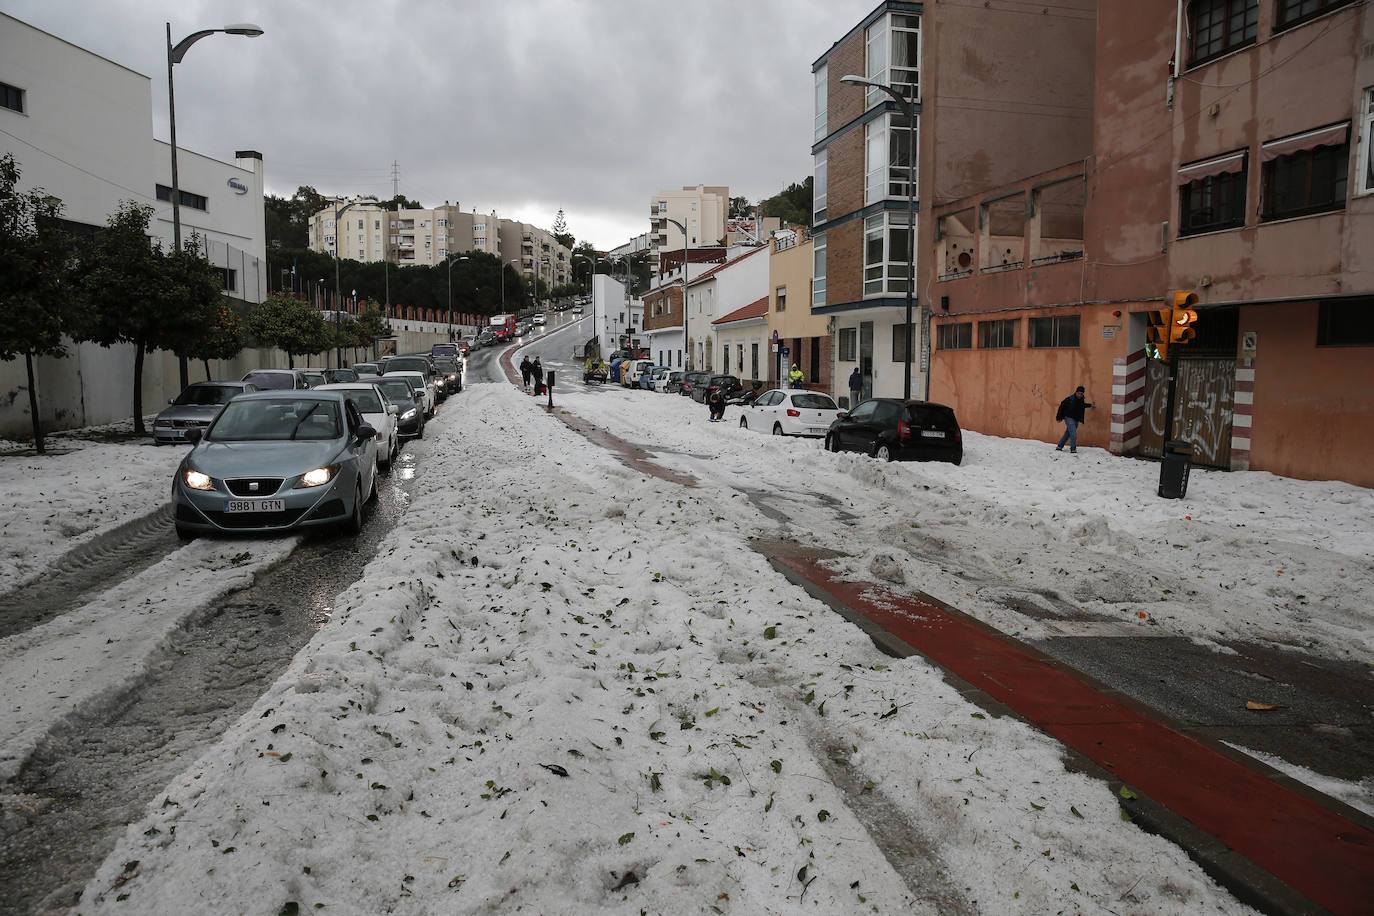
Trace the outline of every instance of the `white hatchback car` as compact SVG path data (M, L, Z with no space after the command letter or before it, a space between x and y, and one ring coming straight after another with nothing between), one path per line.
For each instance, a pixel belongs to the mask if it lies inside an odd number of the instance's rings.
M762 393L753 403L741 407L740 427L780 435L824 437L831 424L841 412L837 404L826 394L804 390L774 389Z
M317 390L331 390L340 392L357 407L366 422L376 430L376 451L378 468L388 472L399 451L399 435L397 423L398 406L390 402L382 391L369 382L331 384L320 386Z

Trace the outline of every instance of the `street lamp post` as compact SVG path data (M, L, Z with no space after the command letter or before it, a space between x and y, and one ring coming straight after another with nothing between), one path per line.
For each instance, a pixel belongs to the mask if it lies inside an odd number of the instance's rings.
M916 172L916 117L913 103L891 86L854 75L846 75L841 78L841 82L852 85L872 87L881 90L894 99L908 122L909 147L908 152L908 240L905 309L904 399L911 400L911 361L914 348L912 343L913 293L915 281L914 248L916 228L914 199ZM926 393L928 397L929 367L926 373Z
M219 32L247 37L258 37L265 31L257 25L247 23L233 24L220 28L197 31L184 38L174 46L171 39L170 22L166 22L166 27L170 146L171 154L171 189L174 241L174 249L180 253L182 246L180 208L180 197L177 152L173 71L174 65L182 61L188 49L200 39ZM180 383L183 389L189 384L187 357L179 356Z
M463 256L456 258L450 256L448 260L447 269L447 306L448 338L451 343L454 339L452 317L452 266L457 261L466 261L470 260L468 256Z
M682 232L684 237L683 246L683 257L682 300L684 347L685 355L684 372L692 369L692 351L690 346L687 302L688 294L688 237L687 230L684 224L670 217L662 216L660 218L677 226Z
M338 320L338 307L342 298L339 269L339 264L341 253L341 217L347 210L356 205L359 201L351 201L340 208L338 198L335 202L334 239L334 263L335 283L334 298L336 333ZM343 368L341 364L341 350L336 354L337 368Z

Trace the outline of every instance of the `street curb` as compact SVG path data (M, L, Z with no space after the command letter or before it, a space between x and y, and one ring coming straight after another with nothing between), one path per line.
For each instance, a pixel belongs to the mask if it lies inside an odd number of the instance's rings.
M1061 740L1067 768L1106 782L1121 807L1138 827L1177 844L1211 877L1246 904L1276 916L1328 916L1331 912L1164 804L1134 786L1128 786L1137 797L1129 800L1119 794L1127 784L1117 775ZM786 560L816 561L842 554L777 540L755 539L751 543L783 576L865 632L879 650L898 659L918 655L942 670L947 681L967 700L994 715L1013 717L1044 733L1042 726L921 652L806 576ZM1015 648L1034 660L1072 675L1093 690L1276 782L1291 786L1293 781L1269 767L1197 734L1108 686L926 594L917 593L913 597ZM1352 809L1303 785L1303 796L1318 798L1338 814ZM878 583L863 583L874 588L886 588Z

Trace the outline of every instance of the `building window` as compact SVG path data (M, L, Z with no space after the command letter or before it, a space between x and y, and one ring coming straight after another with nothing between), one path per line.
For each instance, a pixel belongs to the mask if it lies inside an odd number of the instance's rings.
M1329 11L1352 4L1355 0L1280 0L1276 29L1285 29L1317 17Z
M1055 316L1029 319L1029 345L1034 348L1074 348L1079 347L1080 316Z
M1261 205L1261 220L1273 220L1343 209L1346 200L1349 152L1348 124L1262 144ZM1330 140L1336 143L1313 146L1314 140Z
M827 123L828 113L828 68L823 66L816 71L814 78L814 101L815 105L814 126L814 139L818 141L825 137L828 129Z
M1317 346L1352 346L1367 347L1374 346L1374 297L1333 301L1319 302Z
M937 346L938 350L972 349L972 322L967 322L940 324L937 328Z
M723 374L729 374L730 368L730 348L728 344L724 344L722 351L722 357L721 370Z
M866 35L866 78L872 81L890 85L905 97L914 101L919 98L919 16L903 14L893 14L880 20L868 29ZM869 86L865 96L865 109L871 108L891 98L881 90Z
M826 216L828 171L828 150L821 149L814 158L813 196L813 226L825 221Z
M888 212L874 215L865 219L864 266L863 293L865 297L905 292L907 288L907 271L909 214Z
M978 321L979 337L978 347L982 349L1016 348L1016 333L1019 323L1019 319L1005 319L1007 320Z
M208 197L190 192L180 188L180 206L203 211L208 211ZM172 202L172 190L170 186L156 184L156 196L159 201ZM331 225L327 228L332 228L332 221L328 221Z
M776 288L777 311L780 312L785 311L786 307L786 286Z
M857 328L841 328L838 333L838 346L839 352L838 359L843 362L852 362L856 360L857 346Z
M1364 93L1362 121L1361 125L1360 160L1357 164L1357 169L1360 176L1360 193L1365 194L1374 192L1374 88L1367 88Z
M221 277L221 288L226 292L232 293L236 290L237 276L237 271L229 268L215 268Z
M1180 236L1240 227L1245 224L1245 202L1247 179L1247 170L1243 164L1240 171L1211 175L1183 184L1180 190Z
M759 379L759 344L754 342L751 346L751 378L755 379Z
M0 106L21 113L25 112L25 94L24 90L0 81Z
M908 148L911 144L911 133L908 129L908 120L899 114L887 114L870 122L866 127L865 178L865 204L871 204L887 198L906 198L908 181L910 176Z
M812 292L812 307L824 306L826 301L826 238L824 233L813 236L813 269Z
M915 335L908 335L909 326L904 323L892 325L892 361L899 364L914 361L914 340L909 339Z
M1195 66L1255 42L1258 17L1258 0L1194 0L1188 6L1190 45L1190 65Z
M365 260L365 254L364 249L359 248L358 251L358 259L360 262Z

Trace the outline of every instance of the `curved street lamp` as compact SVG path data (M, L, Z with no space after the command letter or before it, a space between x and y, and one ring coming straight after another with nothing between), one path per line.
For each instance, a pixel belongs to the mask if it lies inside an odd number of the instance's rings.
M670 217L660 216L659 218L676 226L682 231L684 238L683 244L682 287L683 329L684 341L684 372L692 369L692 352L689 340L687 299L688 291L688 233L684 224Z
M913 103L891 86L854 75L846 75L840 78L842 83L879 89L895 100L908 123L909 142L908 157L908 239L905 311L904 400L911 400L911 361L914 348L912 338L913 289L915 284L914 247L916 228L914 198L916 174L916 117ZM926 376L928 397L929 368Z
M449 256L447 266L447 307L448 339L451 343L454 340L452 316L452 270L453 264L457 261L467 261L471 259L467 256L461 256L457 258Z
M174 247L177 252L181 251L182 244L180 210L180 196L177 153L173 70L174 65L182 61L187 51L196 41L213 34L222 33L247 37L257 37L265 33L259 26L249 23L232 24L221 28L197 31L184 38L174 46L171 39L170 22L166 22L166 27L170 146L171 154L171 189L174 241ZM180 383L183 389L189 384L187 359L183 356L179 358Z

